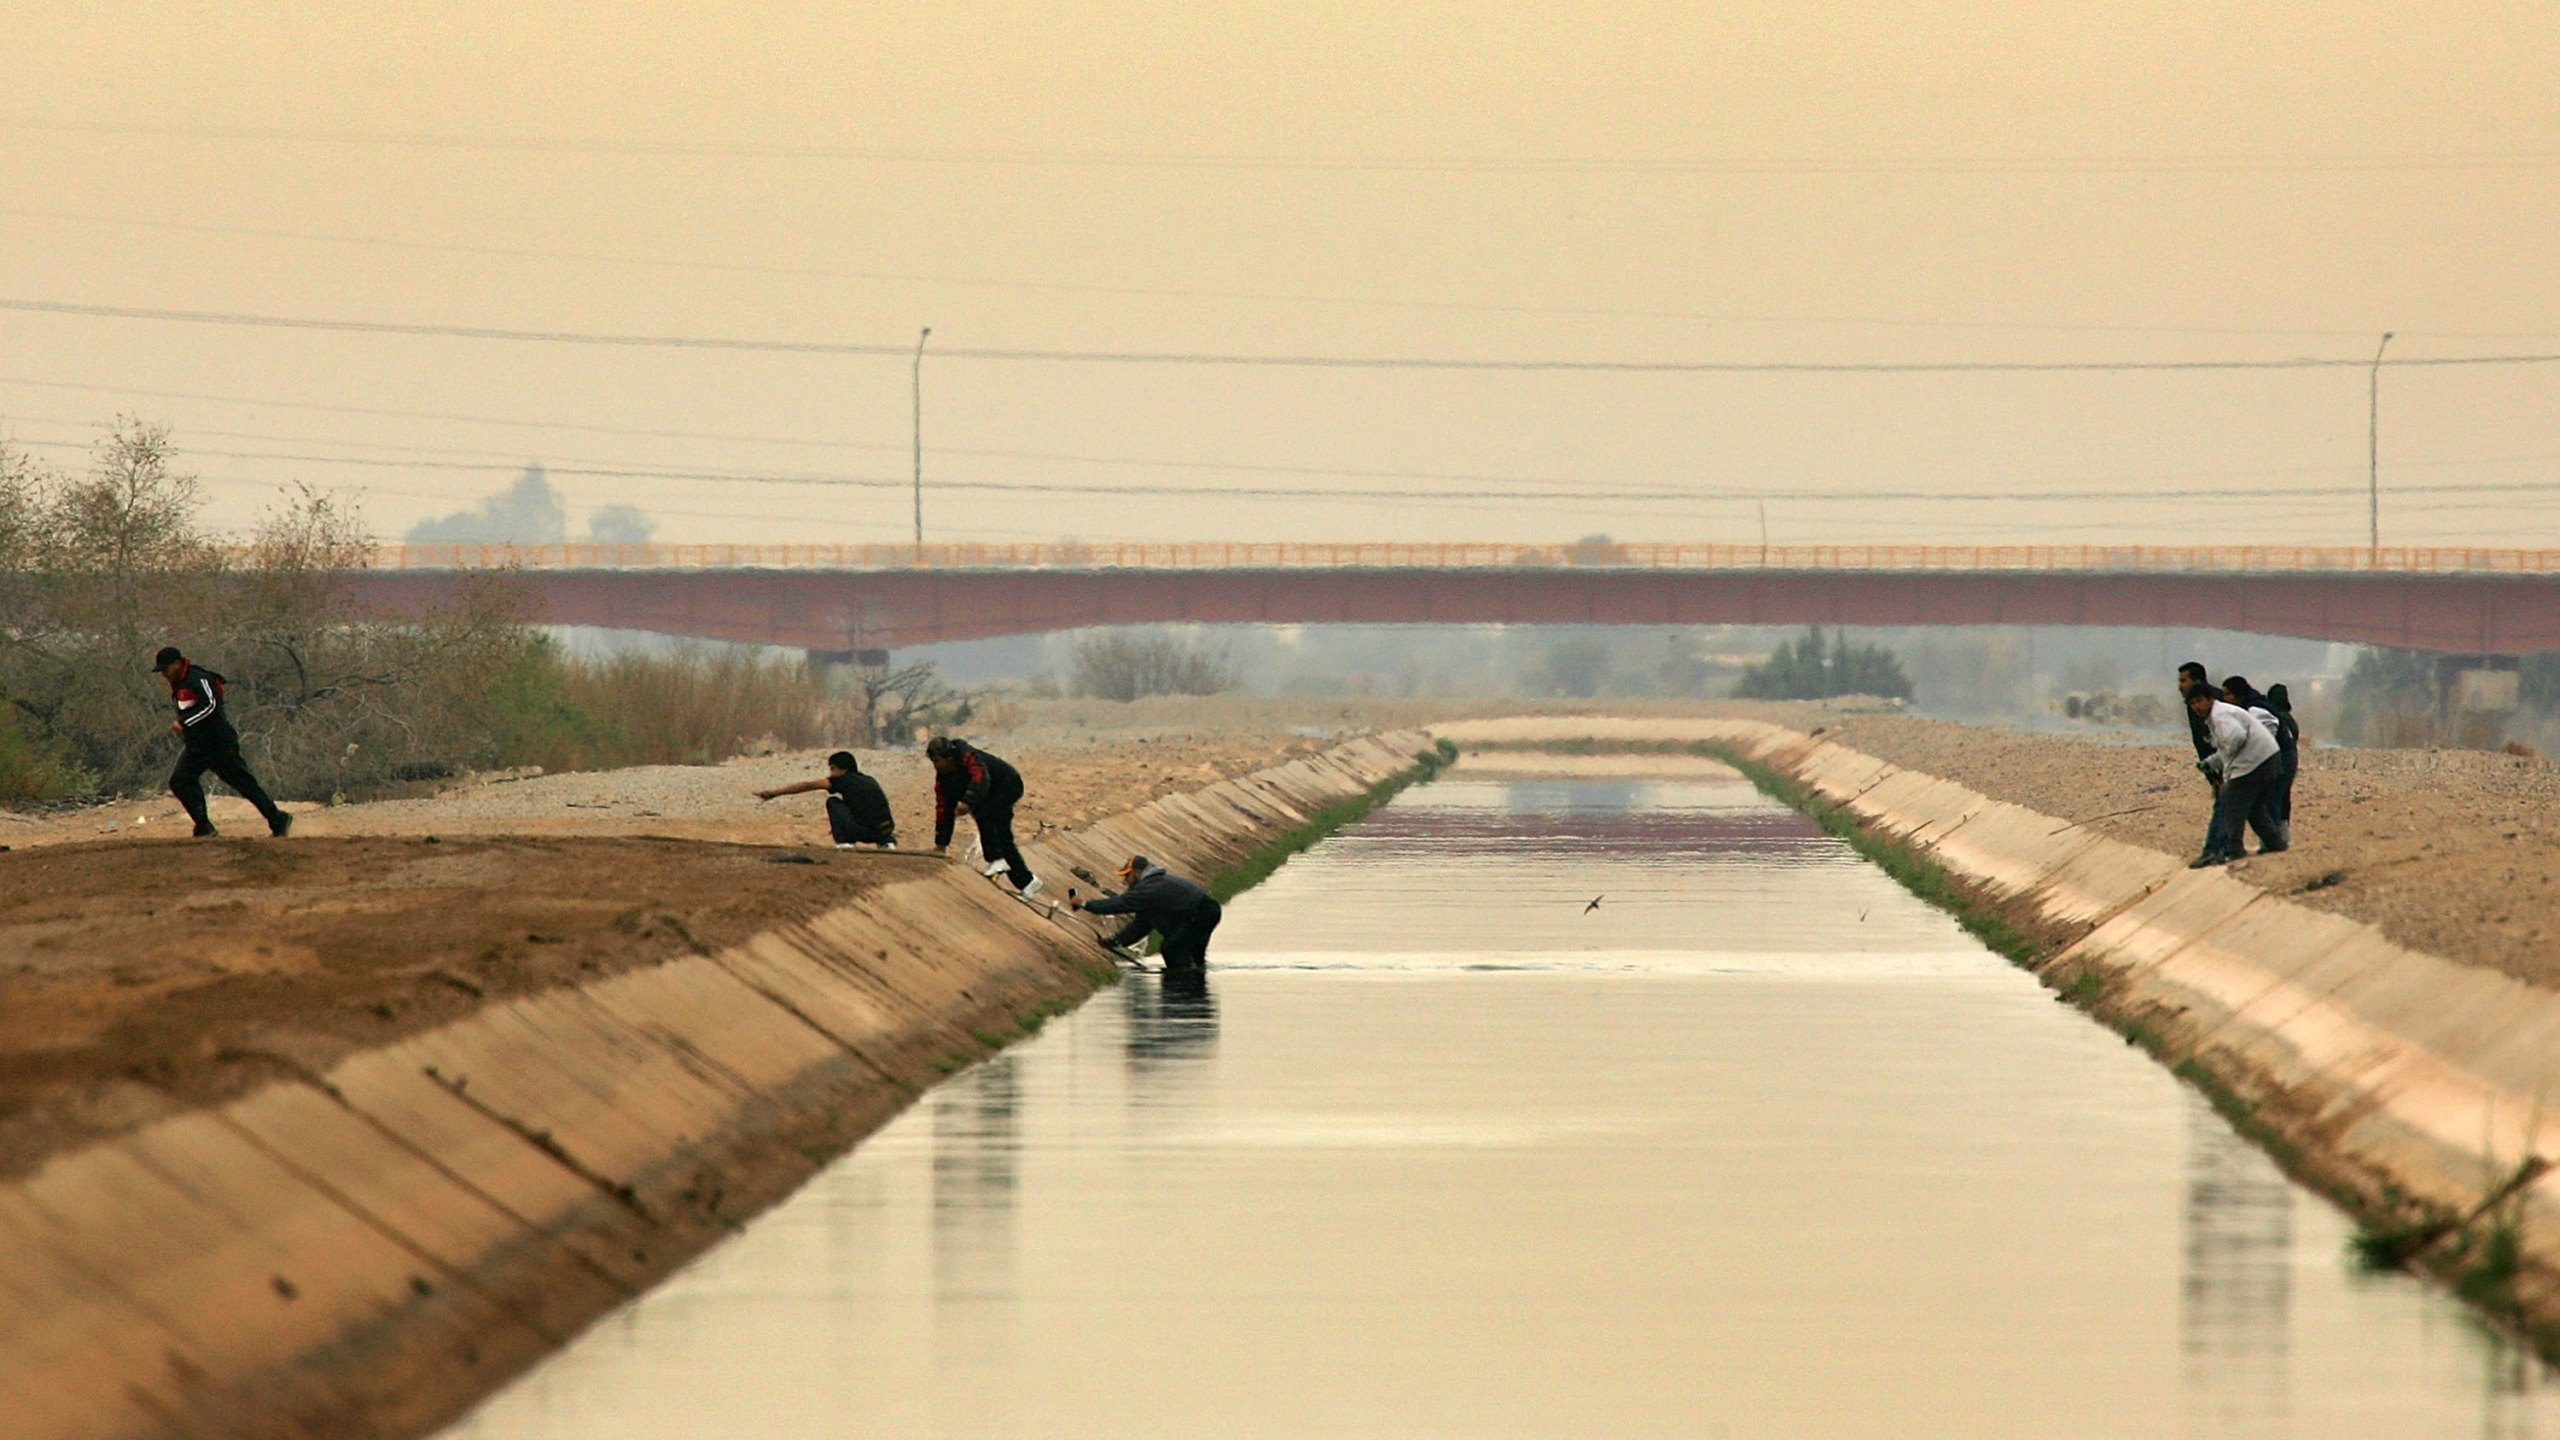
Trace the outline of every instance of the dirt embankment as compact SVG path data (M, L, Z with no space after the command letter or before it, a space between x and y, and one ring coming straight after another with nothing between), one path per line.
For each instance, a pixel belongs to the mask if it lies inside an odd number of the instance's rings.
M430 799L301 808L293 837L272 842L244 801L215 796L224 838L198 842L168 796L46 817L0 817L0 963L0 1178L25 1172L54 1151L239 1094L290 1069L316 1073L346 1054L398 1040L506 999L723 947L825 913L932 860L830 849L819 795L756 802L752 791L824 774L822 752L802 752L701 767L659 767L463 784ZM1029 780L1016 828L1026 842L1326 748L1325 728L1268 718L1230 731L1125 713L1117 726L1057 725L1001 743ZM884 781L911 849L931 842L931 774L920 754L862 751L863 765ZM972 839L961 820L955 850Z
M2307 906L2371 923L2400 944L2560 989L2560 770L2537 758L2483 752L2323 749L2306 751L2295 797L2294 846L2287 853L2242 861L2232 873L2249 885ZM1847 716L1792 723L1851 748L2140 846L2185 858L2200 850L2211 798L2182 731L2155 738L2048 735L1891 716Z

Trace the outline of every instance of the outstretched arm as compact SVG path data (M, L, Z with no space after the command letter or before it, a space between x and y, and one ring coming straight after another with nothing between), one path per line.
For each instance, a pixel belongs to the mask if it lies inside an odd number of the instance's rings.
M827 781L819 779L796 782L778 787L753 792L761 802L784 796L820 791L827 788Z

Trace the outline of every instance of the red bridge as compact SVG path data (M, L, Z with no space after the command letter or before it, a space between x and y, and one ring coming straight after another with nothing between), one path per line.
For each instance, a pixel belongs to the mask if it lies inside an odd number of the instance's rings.
M1208 544L1077 546L390 546L359 583L373 606L387 611L440 601L493 572L530 589L537 620L839 652L884 651L937 642L1102 625L1161 623L1809 624L1871 626L2031 624L2211 628L2472 654L2517 654L2560 647L2560 550L2282 547L1438 545Z

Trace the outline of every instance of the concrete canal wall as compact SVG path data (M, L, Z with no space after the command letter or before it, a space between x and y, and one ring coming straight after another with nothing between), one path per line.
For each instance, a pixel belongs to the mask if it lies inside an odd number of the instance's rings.
M2027 938L2021 957L2053 987L2177 1068L2298 1175L2355 1209L2372 1233L2394 1236L2485 1308L2529 1331L2547 1355L2560 1335L2560 1171L2543 1172L2560 1139L2560 993L2393 943L2374 927L2265 893L2226 869L2187 870L2184 858L2134 846L1806 734L1756 721L1545 718L1449 724L1435 731L1461 745L1704 746L1787 778L1869 834L1935 864Z
M0 1189L0 1431L15 1440L103 1440L107 1437L408 1436L427 1432L796 1188L938 1080L1025 1034L1114 977L1113 964L1075 918L1046 919L962 865L880 856L913 872L809 923L596 982L491 1005L443 1028L315 1069L294 1064L290 1037L277 1037L279 1081L218 1109L195 1112L66 1154ZM1060 899L1077 865L1106 877L1133 851L1200 875L1242 867L1319 816L1416 769L1429 737L1411 732L1367 739L1024 845Z

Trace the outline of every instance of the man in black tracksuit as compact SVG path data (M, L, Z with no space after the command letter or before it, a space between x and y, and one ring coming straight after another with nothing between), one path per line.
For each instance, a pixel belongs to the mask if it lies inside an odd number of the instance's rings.
M293 819L275 805L241 757L237 732L230 723L223 676L188 661L176 647L162 647L153 666L169 684L177 712L171 728L184 742L183 752L168 785L194 824L193 835L206 838L218 833L209 818L201 778L207 771L228 784L263 815L273 836L287 835Z
M929 741L926 754L936 773L935 852L947 851L957 813L968 813L975 822L988 875L1006 872L1019 892L1028 896L1038 891L1042 885L1021 854L1012 833L1013 811L1025 792L1019 771L1003 760L956 738L942 737Z
M1162 935L1160 950L1167 975L1204 973L1208 941L1223 917L1221 904L1196 882L1176 876L1142 856L1132 856L1119 874L1126 888L1121 893L1092 900L1071 900L1071 906L1095 914L1125 914L1131 917L1127 925L1105 943L1115 946L1134 944L1152 930Z

